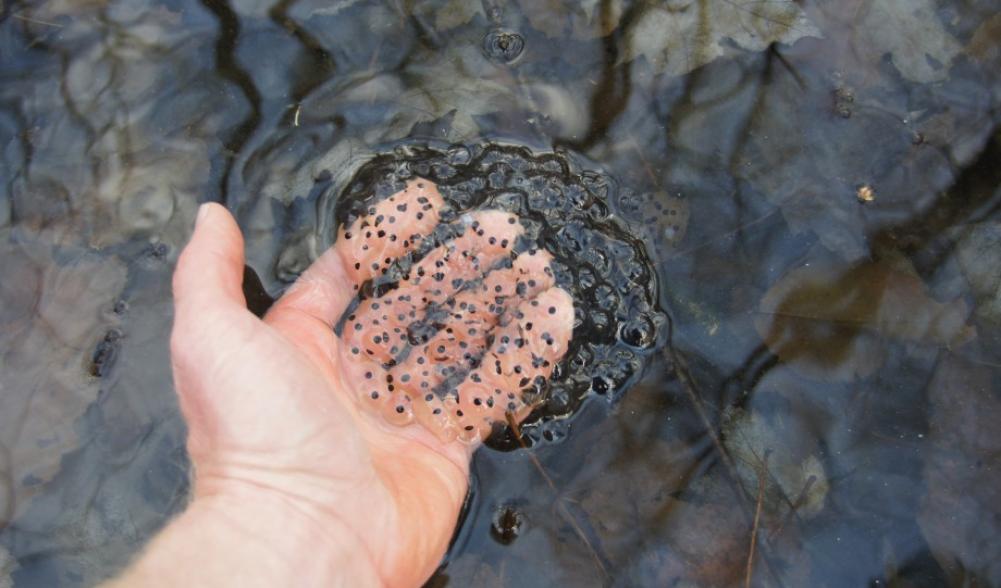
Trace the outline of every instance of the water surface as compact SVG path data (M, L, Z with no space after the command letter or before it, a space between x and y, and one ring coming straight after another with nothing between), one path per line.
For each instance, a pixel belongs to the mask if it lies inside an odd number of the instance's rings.
M580 394L526 428L522 445L513 437L475 454L471 498L450 552L430 586L684 586L752 584L770 586L1001 585L1001 335L1001 10L992 0L599 0L462 0L7 1L0 10L0 586L90 586L113 573L186 502L188 465L169 371L170 273L201 201L221 201L235 213L248 239L248 292L258 310L279 293L331 242L336 200L324 184L345 185L367 160L403 145L455 149L518 144L538 153L560 152L615 185L600 198L611 223L646 249L656 337L614 355L569 366ZM592 307L637 295L586 288ZM622 249L582 248L621 264Z

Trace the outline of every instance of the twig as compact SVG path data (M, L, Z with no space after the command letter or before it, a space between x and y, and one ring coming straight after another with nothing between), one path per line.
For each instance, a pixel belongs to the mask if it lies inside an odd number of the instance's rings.
M652 183L657 185L657 177L649 163L645 157L641 148L635 138L630 133L629 139L629 143L634 150L644 169L650 178Z
M771 541L777 537L783 530L785 526L796 512L805 502L808 493L817 479L816 475L811 475L807 480L797 498L785 515L780 523L768 536L768 540Z
M6 494L3 502L0 502L0 531L8 526L13 519L16 508L16 491L14 479L11 451L4 444L0 444L0 457L2 457L3 468L0 472L0 484Z
M745 588L750 588L753 571L753 566L757 541L757 537L762 509L765 484L768 469L767 464L770 452L766 450L758 476L758 492L755 513L751 535L749 551L747 560L745 580Z
M26 22L48 26L58 28L64 28L64 25L24 16L20 14L15 13L11 15L12 17Z
M673 347L669 347L665 352L666 358L675 366L674 373L682 384L688 398L700 419L716 450L733 479L738 479L736 466L729 453L725 448L706 412L703 404L695 392L685 364L680 356L676 354Z
M552 490L555 496L560 513L571 526L578 537L587 548L603 577L608 578L608 573L603 564L600 557L582 529L565 505L559 491L554 482L534 453L530 452L522 437L520 428L512 412L506 412L505 416L508 424L521 448L526 450L527 455L532 463Z
M777 213L779 209L777 208L755 219L741 224L736 228L726 232L714 235L710 238L685 249L671 253L668 259L672 259L687 255L701 248L718 242L722 240L738 234L742 231L752 226L769 219Z
M736 482L739 478L736 466L732 457L723 444L709 418L702 401L696 393L694 385L683 358L678 354L670 341L673 336L673 331L669 338L669 343L662 352L666 361L673 366L673 372L681 383L692 405L703 424L727 472L726 479L738 498L736 502L747 520L751 515L745 502L746 496L742 486ZM762 557L769 571L779 586L784 585L780 577L767 554L763 550Z

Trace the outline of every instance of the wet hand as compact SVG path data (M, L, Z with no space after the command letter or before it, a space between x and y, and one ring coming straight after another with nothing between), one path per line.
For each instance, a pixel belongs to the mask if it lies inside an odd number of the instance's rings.
M390 585L419 585L433 572L446 549L467 490L469 456L496 421L525 418L532 407L525 393L545 380L566 350L573 324L573 304L568 294L555 286L545 251L512 253L521 228L516 217L496 210L476 213L455 220L455 238L442 244L410 266L397 287L381 297L354 303L363 282L381 275L395 259L418 247L438 225L442 201L432 183L421 181L376 205L341 231L334 246L318 259L261 320L247 311L241 287L244 263L242 235L228 211L217 205L203 206L193 238L179 260L174 281L176 315L171 347L177 391L189 429L188 449L194 466L194 503L275 505L289 526L305 525L332 549L346 550L381 582ZM281 540L257 536L256 541Z

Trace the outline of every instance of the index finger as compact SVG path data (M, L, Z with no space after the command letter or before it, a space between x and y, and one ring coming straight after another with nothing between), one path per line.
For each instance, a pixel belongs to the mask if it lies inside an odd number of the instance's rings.
M306 314L333 328L364 282L384 273L392 262L415 248L439 223L443 200L435 185L430 181L418 178L409 182L405 188L382 201L369 207L365 215L357 219L348 227L341 227L334 245L316 260L270 310L265 320L281 313L292 311Z

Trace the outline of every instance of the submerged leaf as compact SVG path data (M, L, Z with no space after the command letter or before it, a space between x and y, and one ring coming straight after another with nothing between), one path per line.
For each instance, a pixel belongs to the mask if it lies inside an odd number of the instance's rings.
M77 446L76 421L97 397L101 383L94 376L103 375L113 362L117 344L117 318L111 311L125 284L126 268L117 259L102 257L86 249L67 248L6 233L0 249L0 272L4 277L0 290L4 304L0 317L0 390L4 407L0 414L0 479L12 480L13 487L0 496L0 527L8 515L16 516L26 503L58 470L63 455Z
M0 544L0 588L12 588L14 584L11 576L18 566L16 561L4 547Z
M940 81L948 76L949 66L961 50L961 46L951 34L946 30L936 14L937 8L934 0L873 0L860 3L852 24L855 35L854 49L872 62L877 62L889 52L894 65L906 79L921 83ZM839 3L837 10L843 10Z
M941 195L953 185L960 170L972 165L994 129L991 93L984 88L958 81L954 89L934 94L914 87L884 67L826 73L812 64L818 49L801 43L782 56L798 74L778 74L761 87L748 128L738 131L742 147L733 168L737 176L752 183L768 201L777 206L793 233L814 233L825 247L846 262L859 262L872 257L873 238L894 226L906 225L923 213L947 202ZM870 187L869 200L859 198L859 187ZM734 104L717 110L722 117L738 106Z
M512 88L503 82L503 75L497 73L498 69L488 63L477 48L469 48L444 54L439 58L411 69L421 80L399 96L399 103L407 106L391 124L405 135L416 124L432 122L448 117L449 124L435 130L435 135L453 141L468 140L479 135L479 124L475 121L476 116L502 111L517 103Z
M848 380L870 375L882 364L883 338L950 347L960 346L975 336L975 329L965 324L969 311L963 299L941 303L930 297L923 282L914 275L881 263L865 263L860 265L844 267L805 266L790 271L763 296L755 322L756 328L770 350L786 363L807 376Z
M589 480L580 497L580 505L612 560L617 561L639 558L644 562L633 574L632 585L675 585L680 579L702 585L731 585L743 572L746 555L742 548L746 543L748 529L739 509L739 504L730 487L720 484L707 483L702 485L692 501L678 499L679 485L693 466L693 451L676 444L646 440L636 454L630 458L620 458L609 464Z
M617 28L623 9L621 0L602 1L596 0L519 0L520 6L534 28L553 38L569 37L580 40L604 37Z
M39 121L32 131L34 145L21 170L10 178L12 205L26 224L60 228L68 238L96 247L112 246L138 237L180 246L188 236L190 222L211 175L213 149L218 149L228 126L244 114L236 102L227 105L226 83L206 77L201 63L189 54L196 47L211 47L210 25L196 19L186 22L181 13L162 8L148 9L138 3L72 2L57 0L38 4L35 19L70 24L51 40L50 51L69 56L62 76L55 76L44 68L29 71L15 84L5 84L6 99L16 96L26 118ZM175 60L163 60L168 53L175 55Z
M732 53L731 42L748 51L762 51L775 42L790 44L804 37L821 37L820 32L794 0L777 0L766 2L755 0L670 0L647 9L627 32L622 61L627 62L643 55L657 71L673 75L683 75L716 59Z
M1001 12L980 24L966 48L966 53L978 61L985 63L995 62L1001 58Z
M958 260L976 298L976 312L979 317L997 323L1001 323L1001 253L1001 222L986 222L969 227L969 231L960 242L957 251Z
M997 394L997 370L976 365L948 356L939 366L928 388L931 407L928 438L929 445L924 473L928 490L922 501L918 522L933 553L944 569L952 575L966 577L969 585L979 585L970 578L980 578L984 585L1001 585L1001 543L997 539L1001 531L1001 470L996 467L1001 459L1001 437L997 432L997 424L1001 419L1001 401Z
M756 413L734 408L724 412L723 427L724 443L736 462L737 471L747 496L754 496L759 482L759 476L768 453L766 483L762 502L766 516L776 521L794 506L796 515L809 518L821 513L830 486L823 465L815 455L803 455L811 434L800 429L804 424L793 417L783 428L779 423L771 423Z
M416 16L430 19L436 31L444 32L465 24L471 21L478 15L484 15L483 4L478 1L472 2L465 0L447 0L443 1L427 0L418 3L413 7L413 11Z

